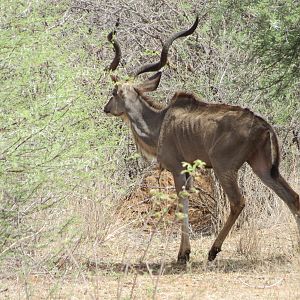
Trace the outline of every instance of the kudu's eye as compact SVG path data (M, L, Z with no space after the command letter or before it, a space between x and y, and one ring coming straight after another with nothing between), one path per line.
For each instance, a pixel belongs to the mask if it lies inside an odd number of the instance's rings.
M124 98L124 91L121 89L122 90L118 91L117 95L122 99Z

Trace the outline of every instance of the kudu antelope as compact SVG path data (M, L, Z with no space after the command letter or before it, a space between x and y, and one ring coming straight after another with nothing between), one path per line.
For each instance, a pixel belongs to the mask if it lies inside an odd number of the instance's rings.
M249 164L257 176L285 202L295 217L300 232L300 208L299 195L294 191L280 174L279 169L279 153L278 140L272 127L266 121L249 110L240 107L223 104L212 104L201 101L193 93L176 92L168 106L162 107L146 96L145 93L156 90L160 82L161 71L139 84L128 82L115 84L112 96L104 108L104 112L121 118L129 123L137 148L145 157L154 157L162 167L170 171L174 178L176 190L181 202L183 215L181 241L178 257L179 262L189 261L190 249L188 211L188 200L181 191L185 188L189 189L191 185L191 178L183 172L182 161L191 163L198 159L204 161L207 168L213 168L218 179L230 202L230 214L223 228L219 233L210 250L208 256L209 261L214 260L230 230L246 204L238 186L238 171L245 162ZM193 26L188 30L177 33L170 37L164 45L159 62L143 66L136 71L135 76L145 72L157 71L165 65L169 48L174 40L180 37L189 35L196 29L198 22L198 17ZM121 57L120 46L110 33L109 40L113 43L116 54L110 69L116 69Z

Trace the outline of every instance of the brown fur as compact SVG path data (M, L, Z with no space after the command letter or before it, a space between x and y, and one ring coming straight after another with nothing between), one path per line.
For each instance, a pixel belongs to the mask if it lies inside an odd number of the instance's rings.
M145 158L150 161L151 160L157 156L156 149L156 148L150 146L143 141L135 131L132 127L131 128L133 135L137 148L144 158Z
M164 107L142 93L132 93L132 87L123 87L127 92L122 94L122 100L115 95L105 107L105 111L119 116L120 112L124 113L128 118L137 147L145 157L156 157L161 166L173 174L176 190L180 198L183 215L181 241L178 260L185 262L189 259L190 249L188 215L188 199L180 194L184 187L189 188L189 178L183 171L182 161L192 163L198 158L213 169L229 199L231 211L227 221L217 237L209 252L208 260L213 260L221 249L222 244L245 205L245 201L238 187L238 170L246 162L250 165L259 178L279 196L288 206L295 217L300 231L300 214L299 195L294 191L280 174L279 169L279 152L278 141L272 126L262 118L256 115L248 109L226 104L212 104L204 102L191 93L177 92L172 99L169 105ZM144 89L148 91L155 90L161 76L155 76L146 82ZM128 104L122 106L122 102Z
M164 108L163 104L160 103L155 101L151 98L149 97L137 90L138 95L142 98L142 100L146 103L152 108L156 110L160 110Z

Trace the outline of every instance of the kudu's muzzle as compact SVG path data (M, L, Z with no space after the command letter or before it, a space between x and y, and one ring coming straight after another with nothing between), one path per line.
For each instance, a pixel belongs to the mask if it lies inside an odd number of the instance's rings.
M105 106L104 109L104 113L109 114L111 111L111 107L110 102L111 104L111 98Z
M104 110L104 114L105 112L106 114L110 113L110 111L108 107L107 108L107 104L104 108L103 112Z

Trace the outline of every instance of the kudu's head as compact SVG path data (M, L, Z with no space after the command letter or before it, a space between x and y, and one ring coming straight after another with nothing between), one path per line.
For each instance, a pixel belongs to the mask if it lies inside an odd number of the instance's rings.
M111 75L112 80L116 83L112 93L112 96L104 108L105 113L120 117L125 115L133 107L135 102L138 101L140 95L144 93L156 90L159 84L161 76L161 72L157 72L155 75L149 78L142 83L136 84L133 82L119 83L117 76ZM199 22L198 15L195 21L191 28L179 32L171 36L163 45L159 62L144 65L137 69L133 76L136 77L142 73L159 71L167 62L168 51L174 40L178 38L187 36L193 33L197 27ZM106 70L114 71L118 66L121 59L121 51L120 46L115 37L116 32L115 30L108 34L107 38L113 45L115 53L115 57L110 65ZM117 22L116 26L118 26Z
M143 93L152 91L156 90L159 84L161 76L161 72L158 72L153 76L146 80L140 84L128 83L116 84L113 90L112 95L107 104L105 105L104 110L105 113L110 114L114 116L121 116L125 114L133 107L135 102L138 101L139 95L143 94Z

